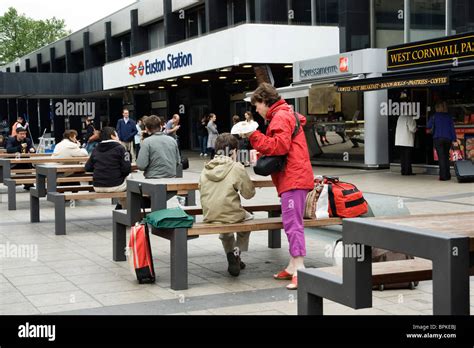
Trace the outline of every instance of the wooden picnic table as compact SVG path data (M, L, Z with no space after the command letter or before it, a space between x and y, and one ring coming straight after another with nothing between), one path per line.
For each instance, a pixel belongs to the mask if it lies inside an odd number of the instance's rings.
M23 153L25 154L19 153L14 153L0 152L0 158L22 158L41 157L47 157L52 155L53 154L48 154L30 153Z
M34 165L50 163L72 164L77 163L84 163L88 161L89 156L79 157L60 158L56 158L49 156L38 156L40 157L20 158L21 159L13 158L6 158L0 159L0 182L11 177L11 172L12 168L16 165L20 165L25 164Z
M342 277L324 273L315 269L309 269L299 272L298 314L322 314L322 297L356 308L372 308L372 247L392 250L432 261L433 299L433 315L470 315L470 296L469 292L470 276L470 268L474 266L474 212L416 215L411 216L345 219L343 223L343 245L360 245L364 251L364 258L360 261L360 255L343 258Z
M182 191L188 191L186 205L195 205L195 191L199 190L199 179L177 178L168 178L166 179L157 179L127 180L127 189L129 201L129 208L132 216L134 217L140 215L140 204L141 200L140 189L140 185L142 188L143 194L149 196L151 200L151 209L154 211L168 208L167 207L167 200L176 195ZM254 176L256 177L250 177L256 188L274 187L273 182L267 178Z
M93 173L87 172L86 173L85 164L71 164L49 163L36 166L36 186L34 189L30 189L30 222L35 223L40 221L40 198L46 197L48 193L52 193L57 192L57 182L59 175L65 175L66 173L76 175L93 175ZM136 164L132 164L132 172L138 170Z
M140 191L140 185L144 195L150 198L152 211L162 210L167 208L167 201L180 192L186 192L186 206L194 206L196 203L196 197L195 193L199 188L199 179L179 178L166 178L164 179L157 179L127 180L127 209L126 216L123 212L117 211L113 212L114 219L113 226L113 257L114 261L124 261L125 257L123 252L126 243L125 236L126 226L131 226L131 224L141 219L141 213L142 199ZM273 182L268 178L255 176L251 178L256 188L274 187ZM271 237L274 237L275 246L279 243L279 233L275 232Z

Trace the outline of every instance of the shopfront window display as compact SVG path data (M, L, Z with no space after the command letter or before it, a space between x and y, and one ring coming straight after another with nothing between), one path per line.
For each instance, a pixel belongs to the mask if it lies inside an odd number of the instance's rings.
M364 129L363 104L363 93L338 93L335 87L330 85L313 86L309 92L308 103L309 126L313 127L314 133L322 153L316 157L322 160L337 160L347 162L353 162L364 163L364 148L365 144Z

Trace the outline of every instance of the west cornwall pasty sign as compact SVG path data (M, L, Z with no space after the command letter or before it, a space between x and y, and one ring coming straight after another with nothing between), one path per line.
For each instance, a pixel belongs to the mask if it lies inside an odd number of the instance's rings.
M451 64L455 66L463 61L470 60L474 60L474 32L470 33L458 35L437 39L390 47L387 50L387 70L392 71L402 69L406 69L445 64Z

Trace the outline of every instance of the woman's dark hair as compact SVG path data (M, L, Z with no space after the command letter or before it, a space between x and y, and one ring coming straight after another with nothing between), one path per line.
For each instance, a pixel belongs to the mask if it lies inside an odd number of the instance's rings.
M161 130L162 122L162 121L159 116L154 115L150 115L152 116L147 117L144 121L145 126L148 131L152 133L156 132L160 130Z
M257 102L262 103L269 107L281 100L281 96L280 96L275 88L275 87L268 83L262 83L254 92L252 97L251 100L252 105L255 105Z
M246 111L244 115L249 115L251 120L254 120L254 117L251 111Z
M115 128L111 127L105 127L101 130L100 135L101 142L102 141L112 140L112 135L115 135L116 133L116 132Z
M76 130L72 129L70 130L66 130L63 134L63 139L68 139L68 140L73 137L75 136L76 137L78 136L78 132Z
M236 150L237 149L239 144L237 138L231 134L229 133L224 133L219 135L216 139L215 145L215 149L216 153L219 153L228 155L232 150Z
M236 115L234 115L232 119L232 121L234 125L240 122L241 121L240 116Z

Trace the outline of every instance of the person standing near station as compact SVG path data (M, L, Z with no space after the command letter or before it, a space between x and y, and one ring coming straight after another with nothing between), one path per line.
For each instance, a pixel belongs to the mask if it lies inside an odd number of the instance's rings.
M272 174L272 180L281 199L282 221L289 243L290 260L288 265L285 269L274 275L276 280L292 280L286 289L293 290L297 289L297 271L304 268L304 259L306 251L303 217L306 197L308 192L314 188L314 175L309 155L308 148L303 128L306 123L306 118L294 112L284 99L278 93L274 86L263 82L254 92L251 101L260 115L268 120L269 124L265 135L258 130L242 135L249 138L253 148L262 155L269 156L286 156L286 165L284 170ZM297 116L301 127L297 126Z
M134 138L138 131L137 130L135 121L129 118L129 110L125 108L123 110L123 118L118 121L117 126L117 132L120 142L131 155L132 159L132 163L136 161L136 158L134 146Z
M28 126L29 126L28 123L24 124L24 119L22 116L18 116L17 119L17 120L12 127L11 132L11 136L14 137L16 136L18 132L17 128L20 127L25 129L26 131Z
M397 121L396 131L395 138L395 144L399 149L400 153L401 169L401 175L406 176L415 175L412 170L412 161L413 151L415 140L415 134L417 129L417 125L413 115L400 115ZM407 100L407 97L402 100Z
M207 150L208 132L206 126L207 128L208 119L207 115L203 115L199 121L197 125L197 131L199 144L200 152L200 156L203 157L208 157Z
M217 138L219 134L216 123L217 117L213 112L209 116L209 121L207 125L208 137L208 141L207 145L208 151L210 154L210 158L213 159L215 154L215 143Z
M450 150L452 145L457 145L457 140L453 118L448 112L447 102L441 101L436 103L435 107L436 113L428 120L427 128L431 130L433 137L434 146L438 154L439 168L439 180L444 181L451 180L450 165Z
M176 140L178 139L177 132L180 128L181 127L179 124L180 120L180 116L178 114L174 114L170 120L166 123L165 129L165 133L170 136L174 138Z

